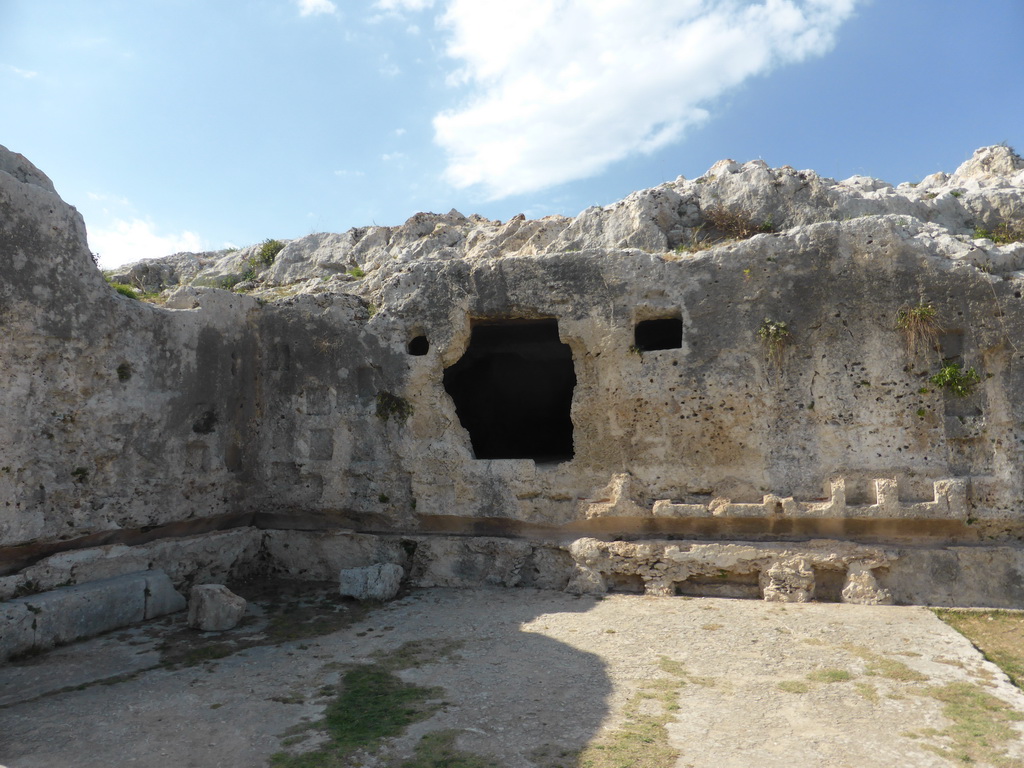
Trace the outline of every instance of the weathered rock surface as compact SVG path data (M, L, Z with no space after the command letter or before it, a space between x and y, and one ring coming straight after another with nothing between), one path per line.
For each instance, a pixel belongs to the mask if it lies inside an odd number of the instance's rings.
M226 586L217 584L194 585L189 593L188 608L188 626L203 631L223 631L235 628L244 615L247 603L245 599L229 590Z
M357 568L344 569L339 572L339 590L341 595L352 597L361 601L385 601L393 599L398 593L405 571L401 566L393 563L385 563Z
M541 585L574 589L699 590L753 596L782 556L810 558L815 594L881 602L888 588L881 565L865 565L879 583L877 593L851 556L839 563L803 541L881 552L891 572L921 559L942 578L892 593L991 602L993 576L968 549L988 552L1007 601L1024 605L1024 365L1024 162L1007 147L988 147L953 172L898 186L860 176L838 182L807 171L722 161L696 180L679 179L576 216L497 222L458 213L415 215L400 227L369 227L296 239L246 281L248 294L217 289L253 271L259 245L231 253L181 255L127 267L116 279L167 294L162 307L111 292L91 260L81 218L26 159L0 149L0 447L0 597L35 581L53 584L116 573L147 551L181 586L250 568L305 578L331 578L342 568L395 562L419 585ZM220 556L174 543L218 529L248 530ZM694 567L699 546L721 547L729 579ZM684 560L664 559L664 541L686 542ZM908 329L907 313L923 307L932 322ZM149 546L107 559L98 549ZM750 557L723 553L756 544Z

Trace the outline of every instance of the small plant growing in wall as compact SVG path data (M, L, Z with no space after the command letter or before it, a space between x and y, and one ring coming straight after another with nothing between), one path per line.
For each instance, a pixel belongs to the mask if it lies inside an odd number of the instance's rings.
M386 391L383 391L377 394L376 403L376 416L385 422L393 418L399 423L405 423L412 412L412 405L402 397Z
M768 360L777 366L781 368L785 346L790 342L792 334L786 322L765 318L757 332L758 337L764 345Z
M939 372L929 378L931 383L943 389L957 397L967 397L973 392L974 388L980 381L980 377L974 367L963 369L959 362L950 361L943 364Z
M118 283L110 283L111 287L113 287L116 292L128 298L138 300L140 299L138 292L132 287L126 284Z
M914 306L905 306L898 310L896 320L896 327L905 335L908 346L912 352L933 348L942 329L937 320L937 310L932 304L921 302Z

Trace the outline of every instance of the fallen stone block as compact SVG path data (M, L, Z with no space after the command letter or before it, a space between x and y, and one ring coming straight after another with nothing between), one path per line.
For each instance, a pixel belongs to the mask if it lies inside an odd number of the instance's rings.
M222 631L234 628L242 618L246 609L246 600L232 592L225 585L208 584L193 586L188 599L188 623L190 627L204 631Z
M90 637L137 622L183 609L185 600L173 587L167 574L153 569L61 588L13 599L0 605L0 659L31 650L44 649Z
M341 570L339 574L339 589L341 595L353 597L362 601L368 600L383 601L393 599L399 590L405 572L401 566L393 563L385 563L365 567Z

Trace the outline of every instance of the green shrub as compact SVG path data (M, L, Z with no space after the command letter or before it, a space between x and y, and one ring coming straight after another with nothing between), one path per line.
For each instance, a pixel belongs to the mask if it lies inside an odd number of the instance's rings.
M364 277L366 273L362 268L358 266L354 266L347 271L347 274L353 277L358 279Z
M931 383L948 391L958 397L967 397L972 393L974 388L980 381L980 376L974 368L963 369L960 363L951 361L943 364L941 370L930 378Z
M275 239L268 239L263 241L256 256L257 263L266 266L271 265L279 252L285 247L283 243Z
M115 290L117 292L122 295L132 299L138 300L141 298L135 289L128 285L120 283L111 283L111 285Z

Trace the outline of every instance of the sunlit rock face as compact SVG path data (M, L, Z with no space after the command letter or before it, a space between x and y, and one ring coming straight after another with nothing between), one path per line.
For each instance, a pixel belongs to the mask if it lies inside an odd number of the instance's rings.
M1014 548L1024 533L1024 298L1024 162L1007 147L987 147L955 171L897 187L861 176L838 182L807 171L722 161L696 180L679 179L576 216L500 222L459 214L417 214L399 227L369 227L289 241L268 266L259 260L259 245L229 253L181 254L120 269L111 279L160 295L156 304L114 293L92 262L81 217L58 197L48 179L21 156L0 150L0 399L0 549L12 569L63 547L105 545L247 527L423 536L458 533L554 542L625 539L785 542L822 539L874 546L985 544ZM819 549L786 552L784 569L758 556L743 589L812 598L807 569L829 570ZM893 568L899 556L842 560L856 572L849 593L872 592L870 568ZM594 584L639 575L577 562Z

